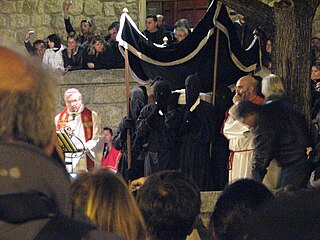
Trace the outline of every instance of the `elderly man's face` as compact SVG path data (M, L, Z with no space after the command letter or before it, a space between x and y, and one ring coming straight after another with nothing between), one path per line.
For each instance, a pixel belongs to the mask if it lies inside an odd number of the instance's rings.
M244 80L246 79L241 79L237 81L236 86L236 94L238 94L241 98L243 100L249 100L251 96L250 91L250 87L248 85L247 81Z
M70 112L77 112L80 108L82 103L82 99L80 95L76 94L72 94L71 96L67 97L65 101L66 101L66 106Z

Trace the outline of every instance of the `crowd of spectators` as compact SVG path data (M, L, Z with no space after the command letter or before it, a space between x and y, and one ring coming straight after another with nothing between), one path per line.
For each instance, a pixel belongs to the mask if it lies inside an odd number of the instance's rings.
M259 151L254 152L256 160L261 159L266 161L254 161L253 179L244 179L236 181L225 188L214 207L209 226L202 232L196 227L199 220L201 201L200 192L201 182L197 177L207 176L207 166L202 166L203 173L188 171L182 172L187 166L178 167L178 171L164 171L158 161L149 148L149 177L132 181L130 190L121 175L104 169L81 174L72 182L64 167L59 150L55 145L56 137L52 120L55 112L55 88L53 79L36 64L7 48L0 46L0 60L5 72L0 78L0 105L10 105L9 113L1 115L0 128L1 176L0 187L0 239L42 239L50 234L55 239L114 239L137 240L183 240L197 231L195 239L225 240L230 239L298 239L317 239L317 227L320 221L320 210L316 203L319 196L319 192L297 189L306 186L311 167L306 158L305 148L309 145L308 139L295 141L296 136L304 136L296 131L303 129L307 138L305 121L298 113L294 112L284 98L284 88L280 78L274 75L264 79L269 84L263 85L262 92L266 98L261 108L242 101L236 106L238 120L247 125L249 131L254 132L255 141L259 143ZM27 50L56 72L65 72L82 69L100 69L123 68L124 63L115 38L120 24L116 22L108 27L109 38L96 33L90 21L85 20L81 21L81 32L78 36L70 23L68 12L70 5L64 4L64 15L67 34L67 46L63 45L56 34L49 35L45 41L37 40L32 45L29 41L32 32L26 32L24 41ZM165 115L177 105L177 95L172 94L164 83L155 82L155 102L147 105L147 95L144 88L134 89L131 94L131 115L123 119L118 131L119 149L126 155L126 131L130 130L138 134L143 146L155 144L162 144L158 152L164 151L164 143L168 148L176 145L163 142L163 133L156 135L156 129L168 123ZM189 142L194 155L189 164L194 166L202 160L197 158L201 154L207 153L211 143L193 132L200 120L205 130L210 119L205 119L206 105L199 98L199 81L195 74L186 79L186 106L181 110L184 114L180 123L182 140ZM172 33L165 23L163 17L150 15L146 17L147 23L146 36L151 39L156 39L158 44L163 44L163 37L167 34L169 44L182 41L190 32L187 20L183 18L177 22ZM304 174L303 183L290 188L286 188L274 196L261 182L271 158L278 160L280 153L282 161L289 152L289 162L278 161L283 165L284 176L281 185L294 184L290 179L298 173ZM313 86L317 92L318 67L315 63L312 74ZM187 145L183 145L174 157L188 158ZM298 154L309 170L305 171L294 159ZM142 123L151 134L147 136L150 141L144 143L146 131L140 132ZM290 149L281 141L290 135ZM267 40L266 52L271 55L271 41ZM274 90L264 86L282 85ZM265 136L273 135L266 140L261 141L261 134ZM264 160L261 151L268 156ZM143 120L140 111L146 115ZM259 133L263 124L263 134ZM311 221L303 221L306 216ZM267 66L271 67L271 59ZM278 123L282 128L275 127ZM296 119L301 120L297 125ZM295 221L300 217L302 221ZM195 141L198 145L192 146ZM283 138L279 137L282 132Z

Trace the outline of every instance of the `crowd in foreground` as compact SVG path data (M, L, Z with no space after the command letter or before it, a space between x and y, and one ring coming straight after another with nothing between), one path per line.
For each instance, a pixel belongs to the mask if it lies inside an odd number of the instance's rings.
M119 175L103 170L82 174L72 185L61 158L61 153L56 146L56 135L53 120L55 112L55 88L53 79L38 65L2 45L0 51L0 63L4 66L0 87L0 103L7 112L0 115L1 132L0 157L1 180L0 185L0 239L144 239L157 240L186 239L188 235L195 239L318 239L319 218L319 191L303 190L288 186L280 191L275 196L262 184L254 180L244 179L231 184L223 191L214 208L209 227L209 235L198 217L200 212L201 200L199 188L191 177L177 171L162 171L152 174L145 179L133 182L131 190ZM135 200L133 192L137 192Z

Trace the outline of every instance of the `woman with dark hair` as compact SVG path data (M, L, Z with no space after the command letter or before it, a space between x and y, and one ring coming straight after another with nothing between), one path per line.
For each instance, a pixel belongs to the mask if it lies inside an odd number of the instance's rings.
M60 38L55 34L52 34L47 37L48 41L48 47L50 48L46 49L46 50L43 57L43 63L47 65L51 68L55 70L59 70L64 71L64 65L63 61L62 52L64 50L65 46L62 45L61 42Z
M85 53L83 59L83 67L86 69L94 69L92 70L101 69L112 69L115 62L113 54L113 51L110 45L111 44L106 44L103 37L99 35L95 35L97 36L93 36L90 44L87 51Z
M82 69L83 61L83 57L84 49L80 47L79 38L78 36L74 34L75 35L69 35L67 38L67 48L62 51L63 59L64 63L65 71L70 71L75 70Z

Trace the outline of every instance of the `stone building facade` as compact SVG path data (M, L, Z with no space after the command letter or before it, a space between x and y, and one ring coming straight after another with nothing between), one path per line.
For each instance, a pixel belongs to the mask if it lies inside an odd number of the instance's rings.
M23 46L23 37L26 31L31 30L35 31L34 37L32 35L31 41L38 39L43 39L52 33L56 33L64 40L66 40L66 35L63 16L63 2L66 0L0 0L0 39L5 39L12 43ZM129 14L136 23L140 29L144 28L144 21L146 13L146 4L147 0L72 0L73 4L70 8L70 18L74 28L78 31L80 21L84 19L90 20L93 24L102 34L106 34L108 26L115 21L119 21L123 8L126 7L129 9ZM320 36L320 10L318 10L314 19L313 36ZM274 0L261 0L272 6Z
M32 43L36 39L43 39L52 33L56 33L65 41L67 35L65 30L63 14L63 2L66 0L0 0L0 38L6 39L10 42L23 46L23 35L29 30L35 31L34 35L31 39ZM127 6L130 15L134 21L138 21L138 1L134 0L73 0L70 9L70 18L74 28L79 31L80 24L81 20L86 19L90 20L96 28L96 29L101 31L102 34L106 34L108 26L115 21L119 21L123 8Z

